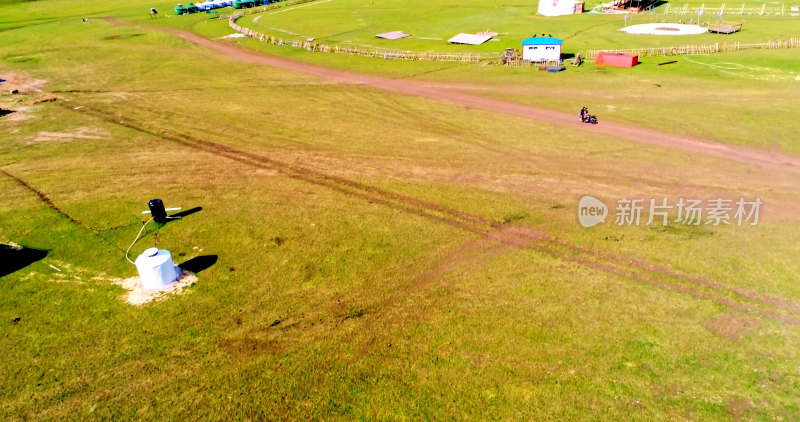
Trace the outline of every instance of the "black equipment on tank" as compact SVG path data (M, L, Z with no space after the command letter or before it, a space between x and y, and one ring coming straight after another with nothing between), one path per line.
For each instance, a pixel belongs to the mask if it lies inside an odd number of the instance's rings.
M167 215L163 203L161 199L154 199L149 201L149 207L151 214L153 218L156 223L165 224L167 221Z

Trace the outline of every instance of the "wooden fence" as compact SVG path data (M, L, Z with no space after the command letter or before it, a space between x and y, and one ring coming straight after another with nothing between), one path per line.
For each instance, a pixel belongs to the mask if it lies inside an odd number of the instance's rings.
M220 15L218 19L228 19L232 16L237 15L239 16L236 18L246 15L258 13L262 13L271 10L275 10L289 7L306 3L312 2L318 0L290 0L251 8L243 9L234 9L236 10L233 14L227 15L229 14Z
M287 46L304 49L308 51L344 54L376 58L398 60L417 60L459 62L477 62L481 61L481 55L476 53L457 53L415 52L376 48L364 48L357 46L328 45L306 40L289 40L254 31L237 24L236 20L244 15L238 12L230 16L226 16L232 29L248 37L254 38L261 42L267 42L274 45Z
M553 66L558 66L562 64L561 62L557 61L547 61L549 60L536 61L524 60L520 57L517 57L513 59L507 59L504 64L511 67L540 67L538 68Z
M771 49L800 48L800 38L791 38L784 40L770 41L763 43L721 43L679 46L673 47L653 47L649 48L615 49L589 50L585 52L584 58L589 59L593 59L598 53L603 52L636 55L640 57L647 57L670 56L731 52L747 50Z
M717 16L730 15L788 16L798 16L797 6L792 7L785 4L775 5L774 4L768 5L764 3L759 6L749 7L745 4L728 6L724 3L718 7L707 7L703 4L698 8L690 8L688 4L680 6L674 6L667 2L664 8L664 14L687 15L696 15L700 16L705 15Z

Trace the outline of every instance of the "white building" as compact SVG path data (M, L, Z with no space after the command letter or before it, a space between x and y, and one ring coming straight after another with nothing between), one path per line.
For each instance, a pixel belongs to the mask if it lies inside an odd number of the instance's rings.
M522 41L522 59L530 61L559 61L561 57L561 52L563 41L552 37L533 37Z
M576 1L574 0L539 0L538 14L545 16L553 16L570 15L575 13Z

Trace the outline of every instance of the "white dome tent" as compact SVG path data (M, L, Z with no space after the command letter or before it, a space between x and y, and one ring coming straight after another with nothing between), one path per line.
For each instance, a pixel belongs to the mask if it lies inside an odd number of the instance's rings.
M538 14L545 16L558 16L575 14L576 0L539 0Z

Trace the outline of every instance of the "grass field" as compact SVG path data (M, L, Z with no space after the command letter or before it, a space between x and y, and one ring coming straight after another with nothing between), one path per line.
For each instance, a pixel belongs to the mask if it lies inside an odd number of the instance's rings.
M798 283L800 177L797 173L647 145L537 121L312 77L229 59L146 25L148 7L168 10L172 5L134 1L121 5L55 0L0 6L0 77L26 87L15 97L0 83L0 107L17 111L0 119L0 242L47 250L47 257L0 278L0 348L0 418L5 419L627 419L798 419L800 294ZM242 46L334 67L458 86L461 91L571 111L576 96L610 119L791 155L798 152L792 82L760 80L683 61L671 69L645 63L631 73L587 67L555 76L479 65L380 62L282 49L244 40ZM575 219L578 199L586 193L611 202L622 197L760 197L766 202L758 226L580 226ZM162 227L150 226L132 254L154 245L171 250L178 265L197 258L211 264L197 271L198 282L181 295L139 307L128 305L115 281L137 275L123 254L140 227L147 201L158 196L169 206L203 209ZM800 61L796 53L753 52L703 60L771 65L785 73ZM151 24L189 28L212 39L231 33L224 23L198 17L163 18ZM100 16L119 16L141 26L112 26ZM624 107L649 108L647 113L627 113Z

